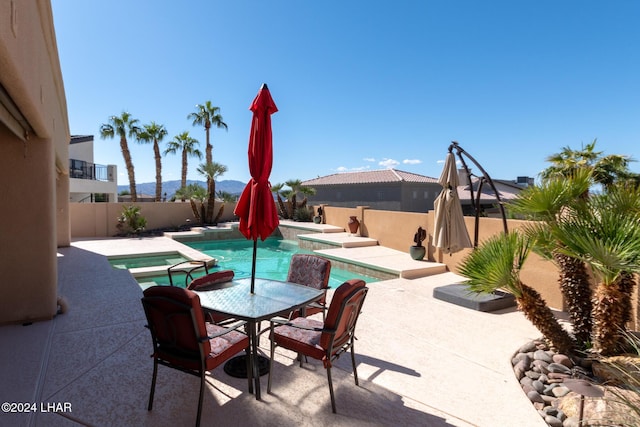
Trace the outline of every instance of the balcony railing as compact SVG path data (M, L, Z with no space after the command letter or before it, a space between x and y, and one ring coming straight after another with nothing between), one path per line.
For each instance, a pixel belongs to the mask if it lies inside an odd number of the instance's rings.
M104 181L106 182L113 181L113 177L110 177L108 171L108 166L100 165L81 160L74 159L70 159L69 168L70 178Z

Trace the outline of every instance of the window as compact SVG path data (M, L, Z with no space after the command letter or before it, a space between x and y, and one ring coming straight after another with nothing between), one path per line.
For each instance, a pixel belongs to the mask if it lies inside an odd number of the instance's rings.
M417 192L415 189L412 193L412 195L413 199L417 199Z
M429 197L429 192L425 190L424 193L424 199L428 199Z

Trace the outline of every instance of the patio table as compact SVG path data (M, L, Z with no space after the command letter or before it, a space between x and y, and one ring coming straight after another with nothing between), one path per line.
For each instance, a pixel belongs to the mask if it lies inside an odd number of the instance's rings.
M318 300L324 295L324 291L317 289L283 281L256 278L254 284L254 294L250 292L251 278L246 278L220 284L215 289L204 291L197 291L203 308L241 320L246 321L250 343L250 364L252 368L248 375L252 375L254 383L256 400L260 400L260 380L258 358L258 340L257 325L263 320L304 307L311 302Z

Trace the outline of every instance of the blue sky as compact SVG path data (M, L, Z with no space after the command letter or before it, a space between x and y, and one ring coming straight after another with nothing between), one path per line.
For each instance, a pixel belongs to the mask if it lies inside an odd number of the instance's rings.
M268 84L279 111L272 116L274 148L272 184L292 179L306 180L343 171L372 170L390 167L438 178L450 141L456 140L495 179L514 179L518 176L535 176L548 165L545 158L567 146L579 148L597 138L596 148L606 154L625 154L639 160L640 133L640 1L527 1L429 0L369 1L239 0L229 1L51 0L72 134L95 134L95 163L118 165L118 184L129 184L117 140L100 140L99 128L109 117L127 111L144 124L154 121L165 125L169 133L163 145L184 130L200 141L204 153L205 135L203 127L193 127L186 116L207 100L219 107L229 130L212 130L213 160L229 167L221 179L249 180L247 150L251 113L248 108L263 82ZM138 183L155 181L152 146L129 141ZM163 180L180 179L180 156L163 157ZM188 179L205 179L195 171L199 160L190 158ZM640 163L633 162L630 169L640 173Z

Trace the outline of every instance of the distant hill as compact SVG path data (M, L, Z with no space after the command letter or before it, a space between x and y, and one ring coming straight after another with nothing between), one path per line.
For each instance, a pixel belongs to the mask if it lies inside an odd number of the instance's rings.
M246 184L240 181L232 180L223 180L221 181L216 181L216 192L223 191L236 195L240 195ZM162 183L162 192L167 194L167 200L171 199L175 193L181 186L181 180L174 180L172 181L167 181ZM137 194L155 195L155 182L150 182L146 183L136 183ZM205 188L206 188L206 182L197 180L187 180L187 185L195 183ZM129 185L117 185L118 195L123 191L129 191Z

